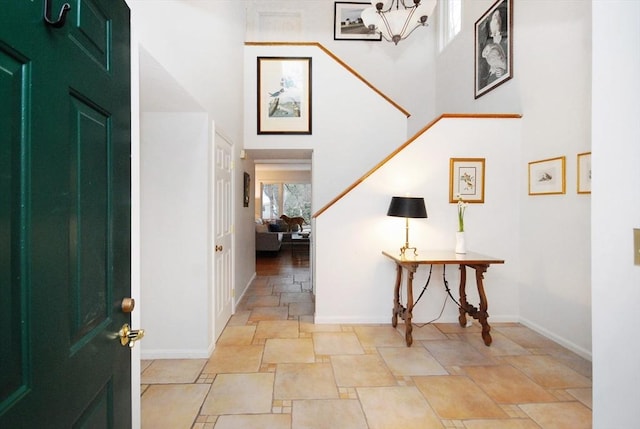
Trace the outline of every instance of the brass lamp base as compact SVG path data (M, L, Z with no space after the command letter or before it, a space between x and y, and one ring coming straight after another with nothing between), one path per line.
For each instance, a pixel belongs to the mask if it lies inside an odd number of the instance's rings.
M409 244L409 218L405 218L405 242L404 246L400 249L400 255L401 257L405 257L405 252L408 250L413 250L414 254L414 256L417 256L417 248L415 247L410 247Z
M405 252L408 250L413 250L414 256L417 256L417 248L415 247L408 247L408 243L400 249L400 255L401 257L405 257Z

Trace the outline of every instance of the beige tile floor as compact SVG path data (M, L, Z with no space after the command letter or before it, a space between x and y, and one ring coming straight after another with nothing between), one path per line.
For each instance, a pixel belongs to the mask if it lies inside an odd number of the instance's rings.
M493 344L487 348L481 341L478 324L463 329L456 324L432 324L414 329L414 345L406 348L401 323L397 330L388 325L313 325L313 298L310 292L308 260L283 250L278 257L260 257L257 261L258 275L223 332L210 359L143 361L142 366L142 427L152 429L374 429L453 428L476 429L578 429L591 427L591 363L519 324L492 324Z

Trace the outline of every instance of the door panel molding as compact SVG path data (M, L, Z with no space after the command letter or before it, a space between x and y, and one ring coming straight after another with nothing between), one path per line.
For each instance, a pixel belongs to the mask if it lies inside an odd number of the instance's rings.
M0 374L0 415L29 392L32 369L31 361L29 303L28 298L30 289L28 263L30 253L27 234L29 203L28 179L29 163L28 133L31 107L30 98L30 65L26 58L9 49L4 44L0 44L0 130L0 181L0 326L7 328L0 330L0 360L2 367Z
M71 98L71 115L70 134L72 141L70 188L71 199L73 206L69 227L69 235L71 271L70 276L71 295L69 305L71 337L75 343L84 343L83 337L93 337L98 334L111 315L111 282L112 250L108 247L111 227L110 215L111 199L110 179L113 175L109 163L111 151L110 133L110 119L98 108L82 100L77 95ZM73 344L72 349L81 345Z

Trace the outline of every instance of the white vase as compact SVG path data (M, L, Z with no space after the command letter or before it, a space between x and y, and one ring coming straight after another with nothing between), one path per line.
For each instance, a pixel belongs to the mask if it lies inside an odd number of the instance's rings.
M466 252L465 237L465 233L463 232L456 232L456 240L455 253L460 254L465 254Z

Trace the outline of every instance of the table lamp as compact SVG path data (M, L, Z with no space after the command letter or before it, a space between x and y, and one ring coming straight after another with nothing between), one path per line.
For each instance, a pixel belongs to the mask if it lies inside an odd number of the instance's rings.
M409 246L409 218L427 218L427 214L424 199L420 197L404 197L394 196L392 198L387 212L387 216L400 217L405 217L405 244L400 250L400 255L404 257L406 250L411 249L414 251L414 255L417 255L417 248Z

